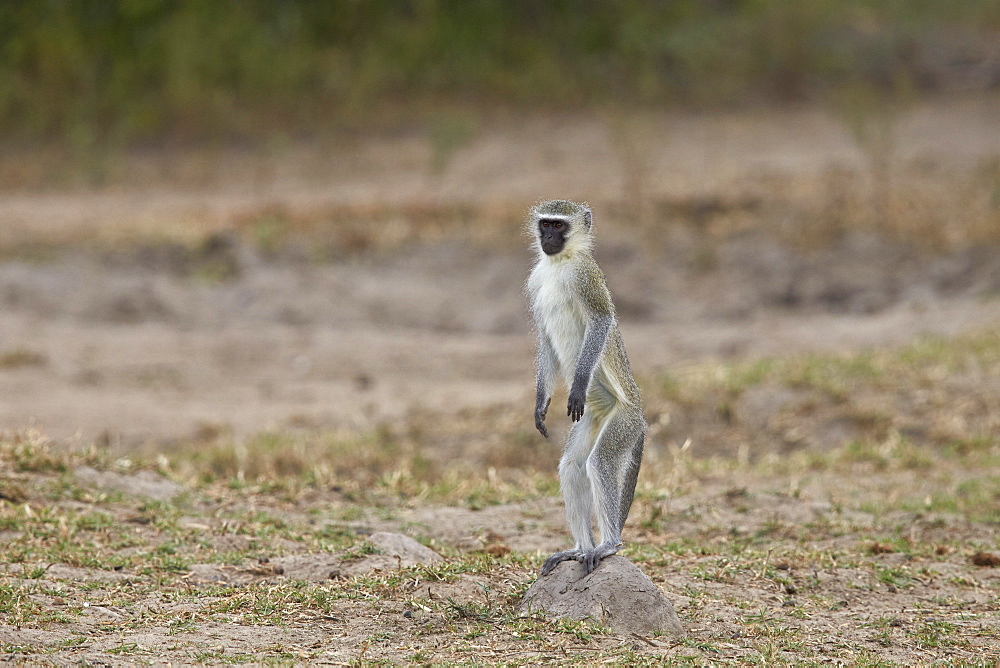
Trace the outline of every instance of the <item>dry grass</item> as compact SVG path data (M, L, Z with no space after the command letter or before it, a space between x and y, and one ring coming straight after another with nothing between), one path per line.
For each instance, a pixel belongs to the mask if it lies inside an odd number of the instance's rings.
M416 413L404 429L366 434L268 433L240 441L219 433L152 461L114 460L104 450L61 448L34 432L0 439L0 600L6 621L0 651L20 660L229 663L308 661L551 662L572 665L602 661L649 666L668 659L685 663L793 664L835 661L866 665L944 660L977 662L1000 643L998 584L1000 486L995 393L962 379L994 376L1000 363L1000 338L992 332L951 340L926 340L907 347L855 355L805 356L685 369L650 393L654 409L720 415L718 407L762 388L785 387L813 398L810 410L792 410L784 427L802 434L827 414L865 411L858 397L876 397L886 408L885 423L871 424L857 437L825 448L771 449L743 457L700 456L698 442L674 440L667 420L656 421L629 526L626 555L641 565L676 604L689 633L684 639L621 637L583 623L516 617L512 611L544 555L508 548L514 540L542 541L547 532L562 532L553 462L526 460L529 437L513 412L466 413L453 420ZM415 534L448 557L444 563L318 583L281 577L265 560L283 554L340 554L350 562L365 557L364 532L383 528ZM129 477L147 469L182 482L185 493L166 503L82 483L74 473L83 465ZM750 443L757 428L731 417L726 437ZM508 527L478 530L487 508ZM908 437L901 424L925 424L924 438ZM427 525L427 518L447 507L449 520ZM488 421L500 435L482 440L481 425ZM482 532L473 547L454 537ZM946 398L931 391L946 384Z
M847 354L807 354L783 358L767 358L731 364L704 362L676 369L666 378L647 380L647 403L655 433L669 443L679 444L693 437L692 452L702 455L722 453L743 461L762 457L821 456L825 451L853 443L857 448L879 443L896 442L919 449L974 451L1000 430L996 380L1000 367L1000 337L990 331L947 340L928 336L904 347Z
M676 226L703 234L713 245L750 230L764 231L785 242L806 249L821 248L847 233L865 233L935 251L946 251L983 243L993 244L1000 234L1000 157L988 157L965 169L919 159L893 161L882 169L892 171L873 207L870 178L865 172L833 167L818 175L762 175L745 182L745 191L723 200L716 197L664 196L651 187L652 174L645 155L654 149L632 136L633 131L619 130L625 138L617 144L628 193L626 201L592 201L611 225L624 228L639 223L646 243L661 243ZM36 254L69 246L107 248L175 244L196 252L221 234L237 238L266 255L304 246L315 261L378 251L393 251L414 244L432 244L455 239L496 249L517 249L524 241L512 233L524 215L525 203L520 200L471 204L431 203L360 205L299 205L272 203L220 215L214 212L141 222L133 219L116 224L102 222L96 231L92 223L59 233L46 230L44 239L12 235L0 247L3 254Z
M995 435L1000 431L1000 405L994 379L1000 377L1000 335L990 330L951 339L926 337L906 346L844 354L806 354L733 363L705 362L678 368L668 376L642 379L651 430L639 488L651 496L679 497L700 474L719 478L749 465L793 480L812 474L846 477L848 485L865 471L901 472L949 469L949 458L988 471L999 451ZM238 440L226 433L207 432L201 441L179 445L162 463L173 476L193 486L299 490L336 488L362 499L375 492L435 503L462 504L474 496L487 494L492 503L507 503L554 492L557 449L543 446L520 407L499 406L487 409L466 409L447 418L429 411L413 411L405 422L368 433L296 431L269 432Z
M21 367L43 366L49 361L45 354L26 348L14 348L0 353L0 370L5 369L11 369Z
M267 255L290 250L320 261L455 239L501 249L519 248L523 241L514 233L534 195L498 183L495 175L528 170L564 189L602 192L590 201L616 229L641 228L638 242L647 247L670 242L677 230L700 235L709 247L752 229L804 248L821 248L848 232L868 233L932 250L950 250L995 241L1000 233L1000 157L983 149L973 156L920 152L921 138L908 124L926 103L944 124L968 121L942 103L865 89L826 104L826 120L814 129L826 135L814 158L800 128L791 135L790 143L755 149L754 127L723 120L712 122L695 115L681 119L662 112L611 106L593 116L584 113L566 120L592 147L579 154L538 130L503 123L487 131L465 116L443 114L434 127L401 137L365 136L342 142L297 143L247 150L206 147L122 154L107 189L70 212L56 212L57 223L16 220L18 209L0 246L0 254L37 256L69 247L112 248L175 245L194 253L221 235L238 238ZM41 197L66 185L44 180L60 159L40 151L16 155L12 161L38 178L8 183L10 192ZM665 158L679 151L741 174L708 192ZM225 197L186 205L171 200L172 190L195 191L208 187L232 195L245 190L250 183L255 197ZM128 200L91 211L102 193L143 192L142 210L122 215L122 209L136 206ZM366 189L382 183L424 184L404 199L388 188L360 199L352 189L356 182ZM553 179L562 161L584 158L600 162L570 179ZM803 122L794 112L775 110L777 124ZM721 135L702 139L685 134L694 130ZM978 119L965 142L984 131ZM996 105L988 93L981 100L982 106Z

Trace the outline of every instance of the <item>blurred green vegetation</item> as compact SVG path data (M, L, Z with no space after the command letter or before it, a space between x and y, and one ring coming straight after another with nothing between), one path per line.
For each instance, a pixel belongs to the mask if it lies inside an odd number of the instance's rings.
M558 0L543 3L532 0L338 0L9 0L0 4L0 132L5 140L67 142L78 149L99 143L112 145L166 136L183 140L249 137L272 132L314 132L378 122L399 122L441 104L534 106L567 108L611 102L618 104L722 105L754 101L802 99L847 80L891 81L903 77L927 88L936 84L927 70L926 53L988 43L1000 31L1000 4L993 0L659 0Z

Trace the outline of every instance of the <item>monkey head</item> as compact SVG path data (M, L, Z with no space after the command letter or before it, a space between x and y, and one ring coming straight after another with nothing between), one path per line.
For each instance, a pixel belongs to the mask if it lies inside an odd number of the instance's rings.
M560 254L571 255L577 250L589 249L591 240L592 214L590 209L585 205L563 200L554 200L541 203L532 209L530 222L533 234L537 237L539 249L547 256L556 256Z

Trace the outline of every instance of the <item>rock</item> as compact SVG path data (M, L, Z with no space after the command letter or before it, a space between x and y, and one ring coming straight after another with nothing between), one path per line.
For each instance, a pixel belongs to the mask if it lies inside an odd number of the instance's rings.
M102 606L85 604L81 614L85 617L89 617L100 623L111 623L123 619L123 614L111 608Z
M401 567L407 567L419 564L428 564L442 561L443 557L410 537L401 534L386 532L376 532L367 537L367 541L377 547L387 556L391 557L394 562L398 560Z
M344 568L341 555L328 553L319 553L317 554L302 554L273 558L269 561L277 568L280 568L284 577L295 580L302 580L320 582L344 575L343 570Z
M528 590L518 607L518 612L522 617L540 611L556 617L566 617L577 620L589 619L620 633L635 633L641 635L662 634L681 637L684 632L672 605L649 578L625 557L614 555L603 559L589 576L583 576L583 565L575 561L562 562L549 576L540 577Z
M46 567L43 579L54 581L69 581L79 583L114 582L121 582L129 580L132 576L125 572L121 571L106 570L95 568L86 568L70 566L65 564L55 563ZM21 575L25 575L25 569L22 565Z
M199 585L229 585L244 586L257 580L258 578L242 569L229 565L207 564L192 564L185 577L189 583Z
M431 564L443 561L443 557L415 540L405 535L387 532L376 532L367 537L366 541L376 547L380 553L376 554L368 554L359 560L343 564L340 568L340 575L351 576L376 571L390 571L422 564Z
M315 581L320 581L332 578L356 576L374 571L389 571L421 564L430 564L442 561L443 557L413 539L401 534L382 532L376 532L367 537L366 542L371 543L379 550L379 554L366 554L357 559L349 555L324 553L279 557L271 560L272 564L283 569L283 573L287 578Z
M184 487L152 471L140 471L131 475L126 475L111 471L100 471L88 466L81 466L74 471L75 475L80 482L98 489L119 491L132 496L142 496L161 501L168 501L179 495L185 491Z

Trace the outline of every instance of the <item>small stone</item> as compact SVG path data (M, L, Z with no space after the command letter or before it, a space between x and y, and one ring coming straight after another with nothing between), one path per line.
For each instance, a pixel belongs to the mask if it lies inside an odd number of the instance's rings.
M274 572L292 579L315 581L335 580L367 573L374 570L386 572L421 564L433 564L443 561L443 557L410 537L400 534L384 532L376 532L364 539L378 550L378 554L366 554L359 558L344 559L345 555L326 553L290 555L273 558L271 562Z
M386 532L376 532L367 537L367 541L378 548L386 555L399 560L401 568L419 564L431 564L443 561L441 556L412 538L402 534Z
M185 489L180 485L152 471L142 471L132 474L123 474L112 471L100 471L88 466L80 466L74 472L76 477L81 483L102 490L114 490L133 496L140 496L162 501L169 501L183 493Z

